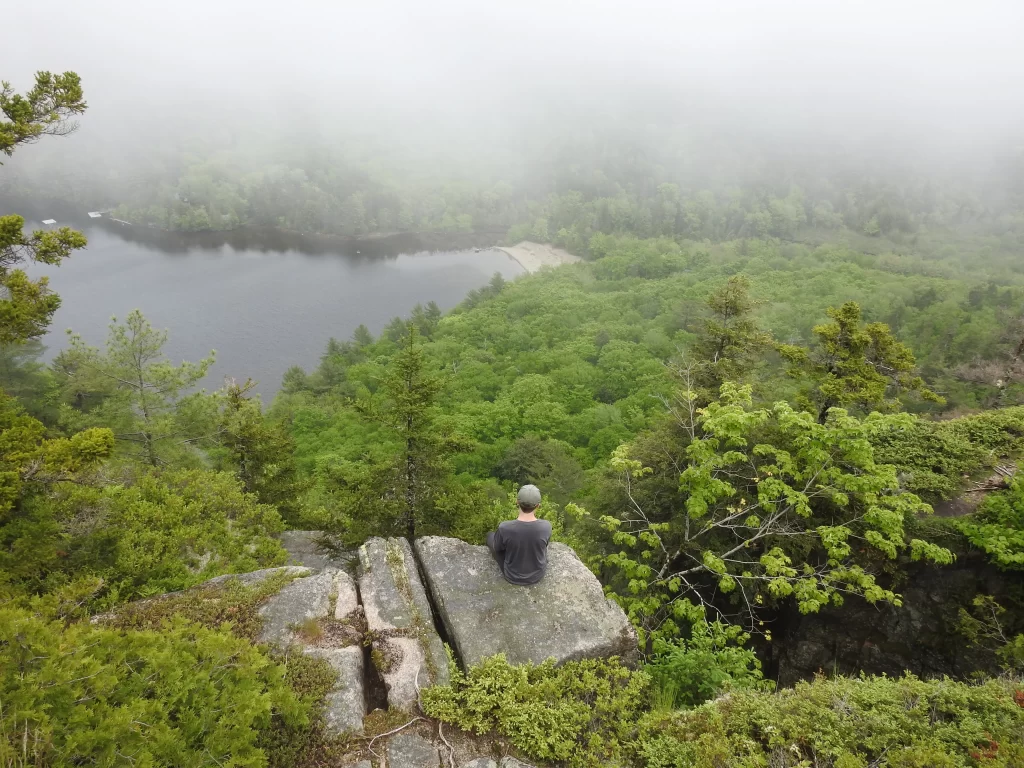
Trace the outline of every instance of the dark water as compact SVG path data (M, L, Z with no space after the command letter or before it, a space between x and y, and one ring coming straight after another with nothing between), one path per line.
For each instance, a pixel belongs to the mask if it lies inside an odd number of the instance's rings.
M138 307L155 326L170 331L167 351L172 360L198 360L215 348L218 358L203 386L218 389L225 376L256 379L265 402L278 390L283 372L293 365L314 368L330 337L346 340L361 322L376 335L394 316L406 316L416 304L434 301L445 311L459 303L469 290L485 285L496 271L509 279L522 273L522 268L499 250L470 250L394 253L420 244L413 238L352 242L334 242L272 232L207 233L200 235L165 233L103 222L91 224L82 220L57 222L81 228L89 239L88 249L76 253L59 268L32 267L32 274L50 274L52 288L62 296L62 304L45 339L50 357L65 345L65 329L72 328L93 345L102 345L111 316L121 319Z

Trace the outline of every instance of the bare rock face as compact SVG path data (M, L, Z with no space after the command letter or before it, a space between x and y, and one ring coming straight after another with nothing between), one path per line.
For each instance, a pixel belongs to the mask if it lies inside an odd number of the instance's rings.
M332 545L328 535L322 531L307 531L290 530L280 533L279 541L288 554L288 563L295 565L304 566L317 572L329 567L347 567L355 560L352 551L345 552Z
M416 540L415 546L429 590L459 660L466 668L498 653L504 653L511 664L540 663L551 657L559 663L587 658L621 657L627 664L636 661L636 634L621 608L605 596L599 581L566 544L552 543L548 550L548 569L543 581L526 587L506 583L488 549L451 538L427 537Z
M352 619L359 610L360 604L355 582L349 574L343 571L337 571L334 576L334 592L335 602L334 619L338 621L347 621Z
M463 764L460 768L498 768L498 764L491 758L478 758Z
M332 735L351 734L361 734L363 730L363 719L366 713L363 658L362 649L356 645L342 648L315 648L305 651L310 655L325 659L332 667L338 675L337 684L327 696L324 715L328 732Z
M372 538L359 549L359 587L369 636L372 642L371 657L387 688L389 706L410 711L417 706L419 690L436 684L446 684L449 679L446 652L434 626L430 603L420 579L411 548L407 540Z
M439 768L440 764L439 752L431 743L422 737L415 734L400 733L390 738L387 748L387 768Z
M330 601L334 589L335 575L340 572L334 569L329 569L315 575L297 579L289 583L260 607L259 614L263 620L263 627L259 641L285 647L294 641L297 629L309 621L317 621L327 617L330 609Z

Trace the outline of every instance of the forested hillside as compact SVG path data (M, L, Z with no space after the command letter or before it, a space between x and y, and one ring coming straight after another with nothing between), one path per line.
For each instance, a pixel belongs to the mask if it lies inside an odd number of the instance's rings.
M635 670L611 661L513 668L498 656L423 694L424 718L502 740L525 758L555 766L1011 766L1024 764L1024 482L1014 475L1024 447L1024 155L1008 153L984 180L865 160L841 164L814 157L767 157L755 146L698 160L710 137L691 145L665 128L622 141L596 135L534 147L506 177L499 162L477 178L393 171L394 158L366 150L359 161L314 146L270 159L214 146L172 150L133 185L85 182L71 196L106 196L117 216L163 228L196 230L253 226L352 236L395 231L480 231L481 242L533 240L561 245L584 261L506 281L499 275L448 314L428 303L374 337L364 325L350 338L331 340L315 370L290 369L274 402L264 405L242 378L211 391L206 376L212 359L175 363L165 355L166 336L139 311L113 321L103 348L72 334L50 363L41 363L39 343L61 301L26 265L87 257L85 237L65 227L27 234L21 216L0 217L0 739L0 763L7 765L343 765L404 719L377 712L363 741L325 736L322 701L333 676L325 662L259 645L257 607L279 583L185 591L218 576L280 565L287 557L275 535L286 529L324 530L350 549L375 536L449 535L476 543L512 513L516 487L537 483L556 539L572 546L637 628L641 665ZM0 92L0 151L22 154L40 136L67 133L86 107L78 75L41 73L32 92ZM862 635L873 650L802 667L775 647ZM953 573L958 587L926 604L919 586ZM29 175L25 164L11 178L19 190L61 194ZM909 616L916 635L894 639L882 625Z

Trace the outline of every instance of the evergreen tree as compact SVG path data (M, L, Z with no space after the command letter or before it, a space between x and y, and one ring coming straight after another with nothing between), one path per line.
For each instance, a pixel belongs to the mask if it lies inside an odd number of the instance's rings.
M53 365L63 384L65 403L61 409L61 421L69 427L106 426L112 428L126 455L155 467L169 463L195 463L195 446L211 443L216 424L215 403L211 395L193 389L205 376L214 359L213 355L197 363L183 362L177 366L170 363L162 350L168 338L166 331L156 331L138 310L133 310L123 325L112 320L105 350L89 347L78 334L70 333L70 348L60 353Z
M360 324L353 333L352 338L356 345L361 348L369 346L374 342L373 337L369 330L364 324Z
M256 496L261 503L275 506L286 519L294 519L299 506L299 499L302 489L297 477L294 461L294 442L283 426L268 421L262 411L260 399L248 395L256 384L249 379L243 386L231 381L225 389L220 419L219 442L227 450L231 465L241 482L243 490Z
M918 392L926 401L943 402L941 398L924 386L924 380L914 374L916 360L910 349L896 339L888 325L879 322L863 324L860 305L852 301L827 311L832 322L816 326L813 330L818 339L818 348L812 352L790 345L780 345L779 350L793 365L791 372L795 375L809 374L813 386L807 397L817 410L819 423L825 424L830 408L854 405L864 410L899 408L898 394L902 391Z
M28 261L52 265L58 264L75 250L86 246L86 238L80 233L65 227L47 231L37 230L26 236L24 232L24 218L17 215L0 216L0 344L18 343L42 336L60 304L60 298L49 289L46 276L33 281L18 265ZM0 83L0 151L10 157L17 146L34 142L42 135L64 136L74 131L78 125L69 118L86 110L79 76L73 72L55 75L48 72L37 72L35 87L23 96L15 93L7 81Z
M0 82L0 112L4 119L0 119L0 151L10 157L17 146L34 142L43 135L64 136L77 130L77 123L71 119L74 115L83 114L87 108L79 76L71 71L61 74L39 71L33 88L24 95L16 94L8 81Z
M384 421L397 433L401 446L395 464L395 494L399 502L401 528L411 540L416 535L417 523L432 514L434 498L447 475L441 443L435 429L435 406L441 387L441 380L430 368L415 324L410 323L403 347L391 361L381 387L385 400L381 413Z
M694 359L694 382L702 392L701 400L713 399L724 381L738 381L747 377L761 354L771 344L771 337L761 329L751 315L756 304L749 294L750 282L744 275L735 275L723 286L708 297L706 304L711 314L703 320L692 352Z

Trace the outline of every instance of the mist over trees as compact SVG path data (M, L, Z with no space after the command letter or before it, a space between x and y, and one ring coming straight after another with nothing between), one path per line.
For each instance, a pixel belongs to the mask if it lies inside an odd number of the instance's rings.
M295 575L280 573L257 585L203 583L285 563L282 530L319 530L349 548L373 536L453 535L476 544L512 514L517 485L538 483L555 540L572 546L638 631L640 668L606 660L513 667L497 656L422 694L422 716L442 740L442 724L547 766L617 765L621 768L1007 766L1024 763L1024 483L1016 472L1024 450L1024 91L1020 3L678 3L354 4L184 3L158 9L102 0L6 10L0 73L0 199L15 208L35 199L106 212L141 229L322 235L337 243L396 232L458 236L478 245L532 241L566 249L577 261L476 288L450 313L429 300L381 328L313 329L330 338L317 365L289 369L273 402L261 402L246 371L210 388L212 358L177 362L142 307L112 321L103 347L73 333L46 363L41 342L61 301L31 265L90 258L84 235L64 227L28 232L18 213L0 218L0 765L322 766L368 757L372 739L327 737L323 703L335 677L326 661L259 645L260 604ZM392 712L367 719L368 734L405 729ZM316 636L339 629L312 621L296 629ZM220 329L209 327L202 350L217 346Z

